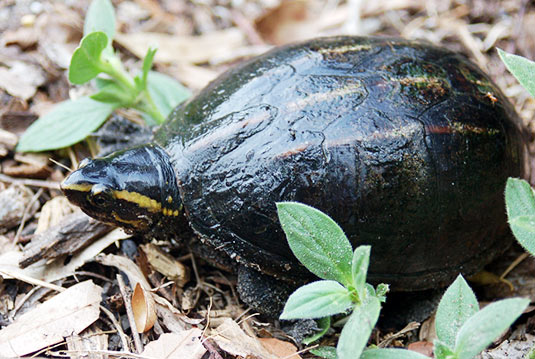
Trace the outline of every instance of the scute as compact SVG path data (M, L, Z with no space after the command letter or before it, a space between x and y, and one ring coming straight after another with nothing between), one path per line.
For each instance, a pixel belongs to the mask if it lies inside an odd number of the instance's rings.
M499 89L479 70L461 55L423 43L380 38L336 37L314 40L277 49L235 68L212 83L198 95L175 110L170 119L154 138L169 154L178 178L183 204L192 227L211 244L243 263L287 280L297 280L308 275L292 255L278 221L275 206L277 201L299 201L323 210L342 226L354 246L372 244L370 279L391 283L395 289L409 290L430 288L447 282L460 271L471 272L481 267L508 244L503 201L503 187L508 176L521 176L523 172L522 145L515 123L516 114Z

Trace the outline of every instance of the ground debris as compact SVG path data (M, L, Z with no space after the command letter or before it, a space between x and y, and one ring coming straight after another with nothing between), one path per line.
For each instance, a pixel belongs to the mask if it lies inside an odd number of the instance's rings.
M28 354L57 343L63 341L65 333L79 333L98 319L102 288L90 281L86 281L73 286L26 313L0 331L0 357L16 357Z
M24 255L19 264L23 268L42 259L53 259L66 254L72 254L113 229L113 227L97 221L91 218L79 211L67 216L66 218L57 225L42 233L34 237L29 245L24 248Z

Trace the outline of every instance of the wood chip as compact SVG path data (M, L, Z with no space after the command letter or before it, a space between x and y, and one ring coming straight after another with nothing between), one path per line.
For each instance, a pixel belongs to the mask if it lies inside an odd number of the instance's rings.
M26 100L30 99L36 92L38 87L44 84L46 80L46 78L41 68L24 62L15 62L10 68L0 67L0 87L13 96Z
M19 185L12 185L0 192L0 234L18 225L20 222L26 210L28 211L27 217L30 218L38 210L39 206L38 201L34 201L31 205L31 208L26 209L29 206L34 194L29 188Z
M66 216L77 211L77 207L76 207L69 202L65 196L57 196L46 202L41 209L35 234L39 234L44 232L50 228L60 223L61 220Z
M79 333L99 318L100 313L99 304L101 300L102 288L96 285L91 281L86 281L73 286L43 303L34 309L22 315L14 322L0 331L0 357L19 357L58 343L64 340L64 336L70 333Z
M146 255L148 261L152 267L152 268L165 276L169 279L176 282L179 287L183 287L190 279L189 268L185 266L170 255L166 253L154 244L148 243L140 246Z
M44 258L51 259L59 257L66 254L72 254L112 230L112 226L102 223L91 218L80 211L78 211L66 217L58 224L47 231L35 236L30 243L24 249L24 256L20 263L20 267L24 268Z
M48 165L49 163L48 156L44 154L32 153L16 153L14 157L15 161L4 161L2 168L2 172L7 175L16 177L35 178L41 179L48 178L52 170Z

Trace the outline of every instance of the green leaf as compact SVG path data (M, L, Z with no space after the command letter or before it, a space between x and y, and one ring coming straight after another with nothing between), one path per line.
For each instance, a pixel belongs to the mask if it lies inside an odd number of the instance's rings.
M533 255L535 255L535 230L533 226L531 217L535 215L535 195L528 182L524 180L513 178L508 178L505 193L506 206L510 227L515 237L522 246Z
M377 285L376 296L382 303L386 302L386 295L389 291L389 285L387 284L381 283Z
M84 37L93 32L104 32L107 36L109 42L114 38L116 26L115 19L115 14L113 6L110 0L93 0L90 5L87 11L84 24Z
M37 120L29 127L21 138L17 147L17 151L26 152L35 152L56 149L69 146L82 140L98 128L108 117L114 109L112 105L94 101L86 97L73 101L71 100L60 103L56 106L48 113Z
M78 48L74 51L69 68L69 81L74 84L82 84L94 78L103 71L100 57L107 44L108 39L106 34L103 32L92 32L83 38Z
M531 300L523 298L511 298L492 303L487 306L467 320L460 329L457 335L455 347L455 352L459 359L470 359L474 357L488 346L518 318L529 304Z
M95 78L95 84L97 88L98 89L100 90L109 85L115 84L117 83L115 80L107 78L100 77L96 77L98 78Z
M360 359L429 359L429 357L414 351L402 349L389 348L387 349L378 348L376 349L368 349L364 351L360 357Z
M336 350L336 348L329 346L323 346L310 350L311 353L322 358L331 359L337 359Z
M535 62L531 61L526 58L512 54L506 52L498 48L498 53L500 57L508 69L526 90L530 93L532 97L535 97Z
M476 298L473 292L462 276L460 274L455 281L451 284L441 299L437 310L435 322L436 332L438 337L442 342L451 347L455 346L455 339L459 330L469 317L473 315L480 309Z
M317 319L316 322L320 330L315 334L308 337L302 340L303 344L307 345L319 339L325 335L330 327L331 323L331 319L329 315L328 317L325 317Z
M369 296L365 302L355 307L353 312L342 330L337 347L337 354L339 359L350 359L359 358L366 345L374 327L378 319L381 307L379 300L375 297Z
M360 246L356 248L353 254L352 265L352 278L353 284L359 296L359 298L363 298L365 295L365 287L371 249L371 246L367 245L368 246Z
M149 48L143 62L142 70L142 74L140 84L140 90L143 90L147 88L147 78L149 73L152 66L153 60L157 50L156 48ZM189 93L188 91L188 95L189 97Z
M448 345L442 342L438 339L437 338L434 342L434 355L435 359L458 359L457 355L456 355Z
M304 204L293 202L281 202L277 204L279 220L286 235L290 248L301 263L314 274L321 278L335 280L347 286L351 286L352 280L351 264L353 255L351 244L339 226L329 217L320 211Z
M166 118L176 106L191 96L191 92L174 79L170 77L160 73L149 70L147 82L147 85L149 93L161 114Z
M320 318L344 312L351 307L353 303L350 296L350 292L338 282L326 280L313 282L299 288L295 292L291 294L287 301L282 314L280 315L280 319L290 320L291 319Z
M102 102L107 103L116 104L117 107L128 107L132 104L135 99L132 97L130 92L125 90L121 85L115 82L111 82L100 90L100 91L90 96L91 99Z

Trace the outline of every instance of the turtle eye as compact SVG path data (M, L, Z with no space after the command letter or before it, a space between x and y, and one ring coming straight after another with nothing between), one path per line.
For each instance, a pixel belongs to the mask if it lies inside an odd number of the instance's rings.
M112 191L107 187L103 185L98 184L93 186L89 195L88 196L88 201L92 204L97 207L107 207L112 204L113 198Z

